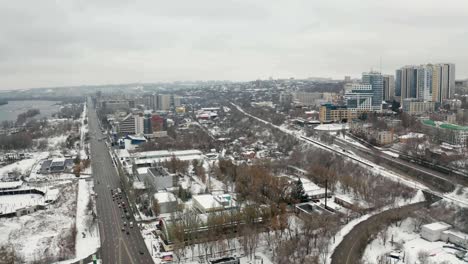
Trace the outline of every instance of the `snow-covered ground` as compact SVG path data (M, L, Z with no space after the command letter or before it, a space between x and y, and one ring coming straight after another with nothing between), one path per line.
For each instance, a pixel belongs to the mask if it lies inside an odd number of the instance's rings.
M366 146L357 141L350 137L346 135L345 136L341 135L340 137L339 135L339 139L356 146L360 148L367 149L369 149Z
M59 149L61 145L65 143L68 136L66 135L60 135L55 137L47 138L48 142L48 148L51 150Z
M16 170L22 174L29 174L29 173L33 166L39 162L41 160L48 157L49 153L47 152L33 152L35 153L31 153L32 157L33 158L25 159L21 160L11 164L4 166L0 168L0 177L5 176L10 172L12 172Z
M400 255L404 257L405 262L390 262L393 263L416 263L419 251L426 251L429 255L429 260L432 263L440 263L446 260L446 263L457 264L461 264L465 262L457 258L454 254L457 250L442 247L445 245L451 245L441 241L431 242L421 238L419 233L415 231L417 224L413 218L408 218L401 222L401 225L392 224L388 229L384 230L385 234L378 237L370 242L363 254L363 260L367 263L371 264L384 263L377 260L383 257L384 254L400 251Z
M153 259L154 263L158 264L161 263L160 244L160 240L159 236L156 235L156 225L153 223L148 223L146 224L142 224L141 227L141 232L149 252Z
M418 191L412 199L408 200L397 200L394 204L381 208L381 209L362 216L351 221L347 224L341 227L341 228L337 233L334 241L329 246L330 257L334 250L341 242L346 235L357 225L362 222L366 220L370 217L377 214L389 209L394 208L400 207L406 205L424 201L425 199L422 191ZM331 263L331 258L327 258L327 263Z
M63 264L78 261L96 252L100 245L99 228L98 230L97 219L94 222L92 212L88 207L90 200L94 211L95 209L95 198L91 195L94 193L92 189L92 182L82 179L78 181L78 194L76 214L76 228L77 232L75 248L75 258L65 261L59 263Z
M51 263L63 259L73 257L74 253L74 241L73 234L75 226L76 203L77 183L68 183L61 185L58 200L53 204L49 205L47 209L38 211L34 213L20 217L0 219L0 245L5 244L12 244L16 252L15 254L21 258L27 263L38 261L44 263Z
M399 157L399 154L395 153L396 152L390 151L385 150L381 152L384 153L392 157L397 158Z
M32 206L45 204L45 198L43 195L31 193L32 194L4 195L0 196L0 213L7 213L14 212L18 209L27 207Z

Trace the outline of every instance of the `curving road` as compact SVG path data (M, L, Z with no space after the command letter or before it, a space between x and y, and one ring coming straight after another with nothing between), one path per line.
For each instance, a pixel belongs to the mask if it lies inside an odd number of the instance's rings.
M95 190L98 195L97 200L97 210L101 240L100 257L105 264L147 264L154 263L147 249L141 234L136 224L133 228L124 225L124 222L135 221L133 217L129 220L123 218L124 212L112 198L111 189L122 188L118 174L113 164L107 147L104 141L99 139L104 137L99 127L97 115L92 104L91 100L88 100L88 119L92 161L91 162L94 178L95 186ZM121 199L128 205L128 199L124 193ZM123 227L126 231L121 231Z
M368 239L371 235L376 233L381 230L384 226L394 222L400 218L405 218L410 213L430 204L427 202L420 202L418 203L412 204L384 211L376 215L370 217L357 225L344 237L342 241L335 249L331 257L331 264L349 264L360 263L364 250L368 243Z

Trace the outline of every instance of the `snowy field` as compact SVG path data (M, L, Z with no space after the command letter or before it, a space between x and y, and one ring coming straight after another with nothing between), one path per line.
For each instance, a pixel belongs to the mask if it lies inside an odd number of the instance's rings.
M98 230L97 218L94 222L92 212L88 209L90 201L94 211L95 209L95 200L92 188L94 184L83 179L78 181L78 195L76 215L76 228L77 232L75 248L75 258L67 261L59 262L62 264L78 261L96 252L100 245L99 228Z
M15 253L20 259L17 263L30 263L36 261L43 263L52 263L52 262L73 257L74 253L74 236L75 224L77 183L69 183L61 187L60 194L56 202L48 207L46 210L41 210L31 214L19 217L0 219L0 244L10 244L15 248Z
M26 207L38 205L45 204L45 198L43 195L31 193L32 194L4 195L0 196L0 213L5 213L14 212L18 209L20 209Z
M430 242L421 238L419 233L415 231L417 224L414 218L408 218L402 221L400 226L393 224L387 229L385 234L381 234L368 245L363 255L363 259L366 263L373 264L384 263L378 261L386 254L400 250L401 256L404 256L405 262L391 262L394 263L416 263L418 259L418 252L423 251L429 253L429 259L430 263L442 263L442 262L454 264L462 264L467 262L460 260L454 255L456 250L442 247L445 245L451 245L441 241L435 242Z
M49 153L47 152L34 152L36 153L31 153L32 157L32 158L28 159L24 159L8 165L4 166L0 168L0 177L5 176L10 172L12 172L16 170L22 174L28 174L34 165L38 163L39 161L48 157Z

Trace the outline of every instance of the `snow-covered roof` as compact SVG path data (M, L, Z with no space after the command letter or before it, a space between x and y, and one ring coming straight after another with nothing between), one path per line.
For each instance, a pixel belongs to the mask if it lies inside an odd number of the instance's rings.
M402 139L419 138L422 138L426 135L421 133L416 133L410 132L412 133L409 133L405 135L400 136L399 138Z
M204 194L200 195L197 195L193 196L193 200L194 200L206 210L214 209L222 207L222 205L215 199L213 195L209 194Z
M424 228L435 231L447 230L447 229L451 228L451 225L448 224L443 222L434 222L434 223L423 225L422 228Z
M159 192L154 194L154 198L158 200L159 203L163 203L172 202L178 201L177 200L175 196L175 195L169 192Z
M55 158L50 162L54 164L54 165L57 164L61 164L65 163L66 159L64 158Z
M136 189L144 189L146 188L144 182L138 181L134 181L133 184L133 188Z
M132 140L146 141L146 138L143 136L132 135L128 135L128 138Z
M462 239L466 239L468 238L468 234L452 229L448 230L443 231L443 233L447 234L451 234L457 237Z
M345 195L335 195L335 199L336 198L350 204L354 204L355 202L355 201L352 197Z
M303 178L300 179L303 185L303 188L306 193L311 192L317 191L323 189L314 183L307 179Z
M0 189L9 189L18 188L22 185L23 181L19 180L21 181L14 181L0 182Z
M130 156L129 152L127 151L129 150L123 149L118 149L117 152L117 156L120 158L129 158Z
M142 168L138 168L137 171L138 175L147 174L148 172L149 167L148 169L148 167L144 167Z
M193 149L191 150L170 151L166 150L154 151L138 152L133 154L133 157L137 159L161 158L165 158L175 156L178 158L180 158L184 156L201 155L202 155L202 151Z
M339 124L335 123L333 124L323 124L319 125L313 129L316 129L314 130L327 131L338 131L344 129L349 129L349 125L347 124Z

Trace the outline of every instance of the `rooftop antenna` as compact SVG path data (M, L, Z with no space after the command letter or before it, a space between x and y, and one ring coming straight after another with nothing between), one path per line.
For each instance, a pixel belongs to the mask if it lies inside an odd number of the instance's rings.
M380 73L382 73L382 56L380 56Z

